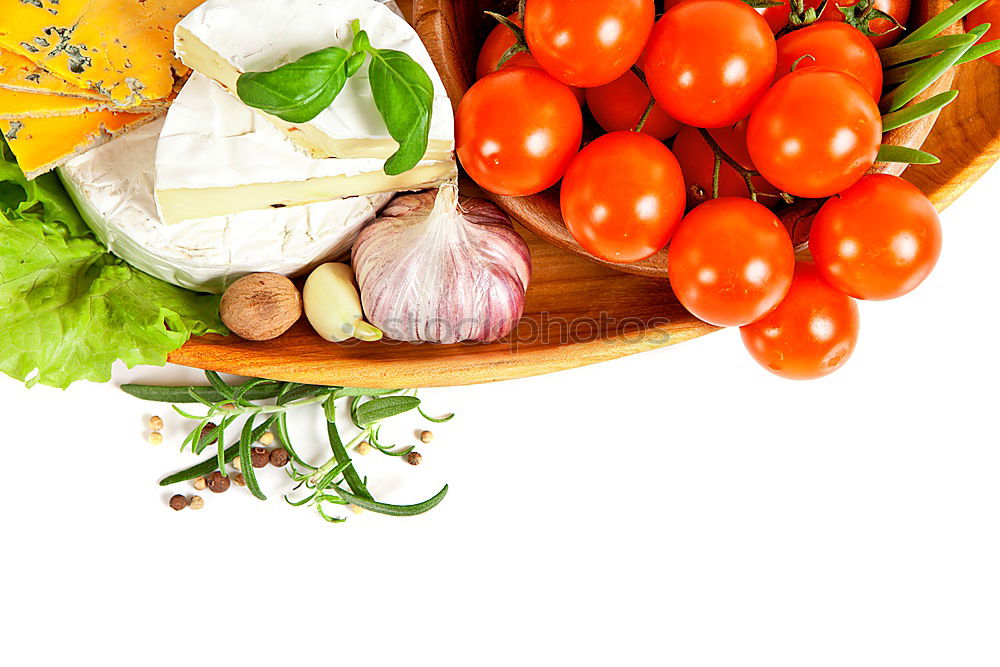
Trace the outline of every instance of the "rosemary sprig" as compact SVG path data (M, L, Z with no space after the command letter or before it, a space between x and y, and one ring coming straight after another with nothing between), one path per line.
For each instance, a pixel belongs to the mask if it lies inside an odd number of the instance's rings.
M229 385L214 371L206 371L208 386L169 387L165 386L125 385L121 388L131 395L146 400L173 402L176 412L196 423L182 443L182 450L188 446L197 454L212 444L218 445L215 454L202 462L166 477L159 483L163 486L207 475L217 470L226 475L225 467L237 456L247 463L241 468L248 488L255 497L266 500L251 463L251 446L270 429L290 456L286 471L298 489L304 487L311 492L303 498L294 501L285 494L285 501L294 506L312 505L325 521L338 524L346 519L328 514L323 506L352 504L371 511L396 516L420 514L437 505L447 492L447 485L432 498L413 505L393 505L375 500L367 487L367 480L358 473L348 453L359 442L368 438L384 454L400 457L412 451L413 446L397 451L377 441L383 420L417 409L423 417L435 422L448 421L453 415L435 419L422 412L415 390L332 387L283 382L254 378L237 385ZM314 465L303 459L294 448L288 431L287 416L290 411L309 406L322 407L326 421L332 457L321 465ZM349 399L352 420L359 430L347 445L342 442L336 419L336 402L342 398ZM237 442L226 447L224 433L240 419L244 419ZM199 403L205 408L205 414L198 415L178 407L182 403Z

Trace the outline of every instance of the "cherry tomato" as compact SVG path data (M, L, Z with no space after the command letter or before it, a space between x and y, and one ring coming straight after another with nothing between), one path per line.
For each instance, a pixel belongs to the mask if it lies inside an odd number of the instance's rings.
M882 65L877 51L870 41L858 30L844 23L821 21L811 26L790 32L777 40L778 49L776 79L791 73L793 66L798 69L816 66L825 66L851 75L864 85L876 102L881 98L883 78Z
M693 207L711 198L715 159L714 152L695 127L683 127L676 136L672 148L684 175L688 206ZM755 169L746 147L746 120L737 122L734 126L709 130L710 134L725 152L745 168ZM721 161L719 175L719 197L750 197L744 180L735 169ZM758 175L751 179L759 193L778 194L777 190ZM758 202L772 208L779 200L774 197L762 197Z
M859 327L859 314L857 304L848 296L829 285L811 262L797 262L790 288L786 296L774 311L757 321L741 328L741 334L745 347L759 364L771 372L784 378L801 380L822 377L838 369L848 360L856 345Z
M654 28L645 52L645 71L650 89L666 112L683 123L697 127L715 128L733 124L749 115L754 105L772 83L776 64L776 46L770 29L755 11L739 0L697 0L678 4L661 17Z
M456 115L456 153L469 176L482 187L493 193L510 196L524 196L539 192L557 183L578 151L582 135L582 114L572 92L541 69L520 67L499 70L486 76L471 87L460 102Z
M508 27L502 24L497 24L487 37L479 54L476 67L476 76L477 80L498 69L498 64L501 58L516 41L516 36ZM541 67L533 56L528 52L520 52L513 56L504 63L503 68L512 67ZM584 94L582 89L575 87L570 87L581 106L584 101ZM519 16L515 13L507 17L516 24L520 25Z
M902 296L917 287L932 271L940 254L942 238L940 223L934 206L918 188L898 177L883 174L867 175L853 186L826 202L814 219L810 233L810 249L821 272L833 286L850 295L860 299L881 300Z
M867 26L871 31L879 34L868 38L877 49L890 45L902 38L905 33L902 29L896 28L890 19L876 18L868 21ZM911 0L875 0L874 8L882 11L893 17L902 25L906 25L911 10ZM777 33L789 23L789 0L784 0L784 4L757 10L772 28L773 32ZM830 0L818 21L845 22L845 15L838 7L848 7L858 4L858 0ZM824 0L805 0L803 5L807 8L818 9Z
M525 10L525 37L530 50L542 67L558 80L570 86L593 87L610 83L626 72L639 57L652 29L654 18L654 0L572 0L528 0Z
M633 129L641 118L651 98L651 93L634 72L628 71L611 83L598 87L585 89L586 103L593 116L606 132L612 132ZM682 125L669 116L660 105L656 103L641 131L659 140L664 140L676 134Z
M879 109L868 91L853 77L833 69L816 66L796 70L777 81L756 106L750 118L747 133L747 146L754 164L767 181L792 195L815 198L831 196L851 186L873 165L881 141L882 127Z
M706 322L720 326L742 326L758 320L776 307L788 292L795 264L793 247L787 231L774 214L762 205L741 198L721 198L701 204L686 216L674 234L668 254L669 281L677 298L692 314Z
M589 252L599 258L615 262L634 262L645 258L662 249L668 242L684 212L684 183L680 168L670 150L660 142L645 134L628 131L620 131L601 136L586 146L574 159L564 177L560 196L563 219L574 238Z
M991 23L990 27L980 41L981 42L1000 39L1000 0L989 0L968 14L965 19L965 28L970 29L984 23ZM1000 66L1000 51L986 55L985 59L995 65Z

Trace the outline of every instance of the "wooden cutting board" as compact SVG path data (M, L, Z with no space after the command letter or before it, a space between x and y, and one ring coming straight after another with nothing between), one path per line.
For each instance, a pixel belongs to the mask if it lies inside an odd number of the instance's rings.
M303 319L279 339L259 344L232 337L206 336L193 339L168 357L172 363L241 375L307 383L372 387L428 387L474 384L537 375L595 363L689 340L716 330L687 313L675 299L666 280L623 274L560 250L521 230L531 247L535 271L527 297L524 318L511 340L495 344L419 345L382 341L374 343L334 344L321 340ZM924 148L942 158L940 165L908 168L904 176L923 190L942 211L1000 158L1000 68L980 62L959 67L954 87L961 91L957 100L943 111Z

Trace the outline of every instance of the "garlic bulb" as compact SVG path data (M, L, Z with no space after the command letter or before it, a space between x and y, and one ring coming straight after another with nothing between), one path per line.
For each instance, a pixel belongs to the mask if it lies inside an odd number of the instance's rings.
M434 191L403 195L392 200L377 219L363 229L353 247L352 260L365 314L370 322L395 341L453 343L464 341L492 342L510 333L522 315L524 298L531 272L530 250L502 211L487 200L458 198L457 184L449 183Z

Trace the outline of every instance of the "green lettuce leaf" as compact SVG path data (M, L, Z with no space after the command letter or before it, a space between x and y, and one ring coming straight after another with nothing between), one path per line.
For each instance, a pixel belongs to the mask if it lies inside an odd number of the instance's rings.
M0 143L0 370L18 380L64 388L76 380L109 381L114 360L122 360L130 367L141 364L164 365L168 353L183 345L191 335L227 332L218 315L219 296L197 294L148 276L109 253L86 226L54 173L27 182L4 144Z

